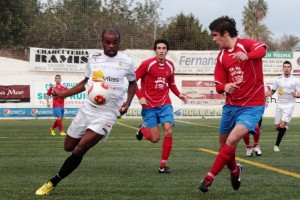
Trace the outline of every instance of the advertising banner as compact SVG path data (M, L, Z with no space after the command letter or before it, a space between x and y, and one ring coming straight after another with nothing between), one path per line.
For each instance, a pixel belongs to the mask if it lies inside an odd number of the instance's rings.
M30 62L29 69L35 71L42 71L65 72L84 72L88 58L88 56L91 52L96 50L90 49L56 49L34 48L30 48Z
M42 117L47 118L54 117L53 110L52 108L0 108L0 118L37 118ZM78 108L65 108L64 113L64 117L71 118L75 117L78 111Z
M187 104L196 105L224 105L225 101L225 96L222 94L218 94L215 89L215 86L214 81L210 81L190 80L183 80L182 83L182 93L186 94L188 99Z
M94 51L100 51L95 49L56 49L34 48L30 48L30 70L39 71L66 72L84 72L88 57L89 54ZM173 62L175 66L175 74L188 74L211 75L214 73L214 69L219 51L174 51L170 50L167 55L167 58ZM300 74L300 52L282 51L268 51L266 55L263 59L263 68L264 74L275 75L282 73L282 63L287 60L293 64L293 74ZM155 55L153 50L128 50L120 51L132 58L135 68L136 68L145 60L155 56Z
M6 86L0 85L0 103L15 103L26 102L30 102L30 86L28 85L12 85Z
M37 81L33 83L34 90L33 93L33 106L36 107L45 107L47 106L46 99L46 94L49 89L53 84L53 83ZM65 98L65 107L79 107L82 105L86 95L86 93L84 92ZM69 89L70 88L71 88L77 84L76 82L65 82L61 84L65 86ZM52 105L52 96L50 96L50 105Z

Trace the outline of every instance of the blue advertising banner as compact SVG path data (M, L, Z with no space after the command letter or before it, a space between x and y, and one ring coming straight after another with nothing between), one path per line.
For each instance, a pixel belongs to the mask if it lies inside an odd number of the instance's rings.
M0 108L0 118L39 118L46 117L44 118L54 117L52 108ZM75 117L78 111L78 108L65 108L64 115L64 117Z

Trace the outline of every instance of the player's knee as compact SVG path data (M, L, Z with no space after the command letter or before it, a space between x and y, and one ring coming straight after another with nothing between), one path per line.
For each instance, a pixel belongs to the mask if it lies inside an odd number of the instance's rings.
M76 146L73 151L74 154L78 156L84 156L87 151L87 149L83 147L80 146Z
M166 137L172 137L172 129L168 129L164 131L165 138Z
M66 152L70 152L74 150L75 147L67 145L64 145L64 149Z
M160 138L159 136L152 136L151 138L151 142L154 143L155 143L159 142Z
M226 144L232 147L236 147L239 141L239 138L236 136L231 136L227 138Z

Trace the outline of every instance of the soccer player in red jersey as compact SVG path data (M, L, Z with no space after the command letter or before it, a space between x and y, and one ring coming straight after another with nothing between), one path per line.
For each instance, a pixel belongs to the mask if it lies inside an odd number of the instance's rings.
M209 188L218 174L226 166L229 168L231 176L231 184L234 190L238 190L241 183L240 174L242 169L241 165L236 163L235 157L236 147L239 141L249 132L254 134L255 128L264 113L265 105L265 98L262 63L262 59L266 54L266 45L254 40L245 38L237 38L238 33L235 20L227 16L223 16L213 21L209 26L213 41L217 43L221 48L217 58L214 74L216 89L219 94L226 93L225 105L223 106L219 132L219 152L209 172L200 183L198 187L202 192L207 192Z
M139 141L144 137L151 142L156 143L160 140L160 135L158 127L158 124L162 124L164 131L164 138L162 146L162 154L160 164L159 173L171 173L170 168L166 166L167 161L171 152L173 139L172 138L172 127L174 124L173 109L169 95L169 90L170 90L185 103L187 99L185 94L180 93L175 84L174 73L174 66L172 62L165 58L169 49L169 43L164 39L157 39L154 43L154 49L156 56L147 60L143 61L136 71L136 80L141 79L141 88L136 90L136 94L142 107L142 116L145 123L140 126L136 136Z
M53 100L53 112L56 119L51 128L50 129L51 134L55 136L55 132L54 130L57 126L58 128L61 136L65 136L66 134L63 130L62 122L64 114L64 98L56 96L52 96ZM62 92L68 89L67 88L67 87L61 84L61 76L56 74L55 79L56 84L50 87L48 91L47 90L46 98L47 106L49 107L51 106L50 103L49 99L52 94L53 90L53 88L55 88L60 91Z

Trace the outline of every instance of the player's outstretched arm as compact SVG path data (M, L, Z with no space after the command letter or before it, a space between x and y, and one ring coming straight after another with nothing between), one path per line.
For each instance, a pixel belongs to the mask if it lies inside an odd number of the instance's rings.
M266 98L269 97L270 97L277 91L275 90L269 90L271 91L267 91L265 94Z
M53 95L54 95L64 98L80 93L84 91L85 89L85 85L89 79L90 78L85 77L83 80L73 87L67 90L62 92L54 88L53 89Z

